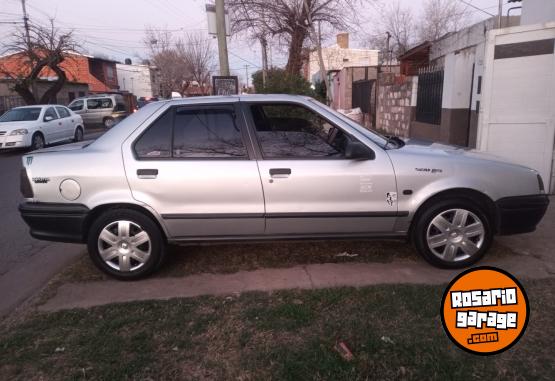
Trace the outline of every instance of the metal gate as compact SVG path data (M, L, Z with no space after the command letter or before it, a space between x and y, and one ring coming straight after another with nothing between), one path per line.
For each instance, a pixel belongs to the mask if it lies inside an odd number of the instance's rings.
M418 79L417 101L416 108L416 121L421 122L439 125L441 122L442 98L443 81L444 73L443 69L431 68L424 68L419 70Z
M352 108L356 108L359 107L363 113L371 113L372 97L372 90L375 80L359 80L353 82L352 91Z

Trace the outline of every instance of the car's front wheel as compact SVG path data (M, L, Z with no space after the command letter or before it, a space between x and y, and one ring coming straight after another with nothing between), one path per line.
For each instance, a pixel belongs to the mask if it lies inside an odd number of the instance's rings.
M90 257L96 266L109 275L122 280L135 280L149 275L161 265L165 255L165 240L163 234L151 218L135 210L121 209L116 209L102 214L93 222L88 234L88 249Z
M41 149L45 147L45 142L44 138L42 134L37 132L32 136L31 145L31 150L36 150Z
M480 260L490 247L493 239L493 232L489 218L480 207L469 200L463 198L443 200L428 205L420 215L413 230L413 240L418 251L427 261L436 266L444 268L460 268L468 266Z

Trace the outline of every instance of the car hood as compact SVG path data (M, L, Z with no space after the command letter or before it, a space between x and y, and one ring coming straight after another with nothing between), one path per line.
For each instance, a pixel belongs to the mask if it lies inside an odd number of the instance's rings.
M399 149L400 152L407 153L437 156L435 157L463 158L479 160L484 160L519 165L509 159L504 158L491 154L465 147L457 146L434 142L421 139L403 139L405 145Z
M33 127L36 123L36 121L15 121L13 122L0 122L0 131L5 131L10 132L17 129L28 128L29 128Z
M37 150L30 152L30 154L38 154L52 152L58 152L78 150L84 148L94 141L95 140L88 140L86 141L82 141L74 143L50 147Z

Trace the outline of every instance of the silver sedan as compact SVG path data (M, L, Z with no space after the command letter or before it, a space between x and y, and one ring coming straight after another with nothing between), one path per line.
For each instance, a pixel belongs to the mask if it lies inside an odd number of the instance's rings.
M487 251L495 234L513 234L533 231L545 213L548 203L541 177L537 171L471 150L449 146L383 136L368 130L317 101L306 97L282 95L257 95L184 99L151 103L116 126L97 140L35 151L23 157L21 188L26 201L19 207L35 238L58 241L86 243L92 260L102 271L121 279L135 279L151 273L163 263L166 242L389 237L409 238L427 261L439 267L454 268L467 266L479 260Z

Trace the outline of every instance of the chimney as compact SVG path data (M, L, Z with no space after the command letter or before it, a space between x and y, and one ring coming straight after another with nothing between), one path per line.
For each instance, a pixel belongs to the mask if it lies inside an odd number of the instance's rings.
M337 45L342 49L348 49L349 47L349 33L339 33L336 38L337 40Z

